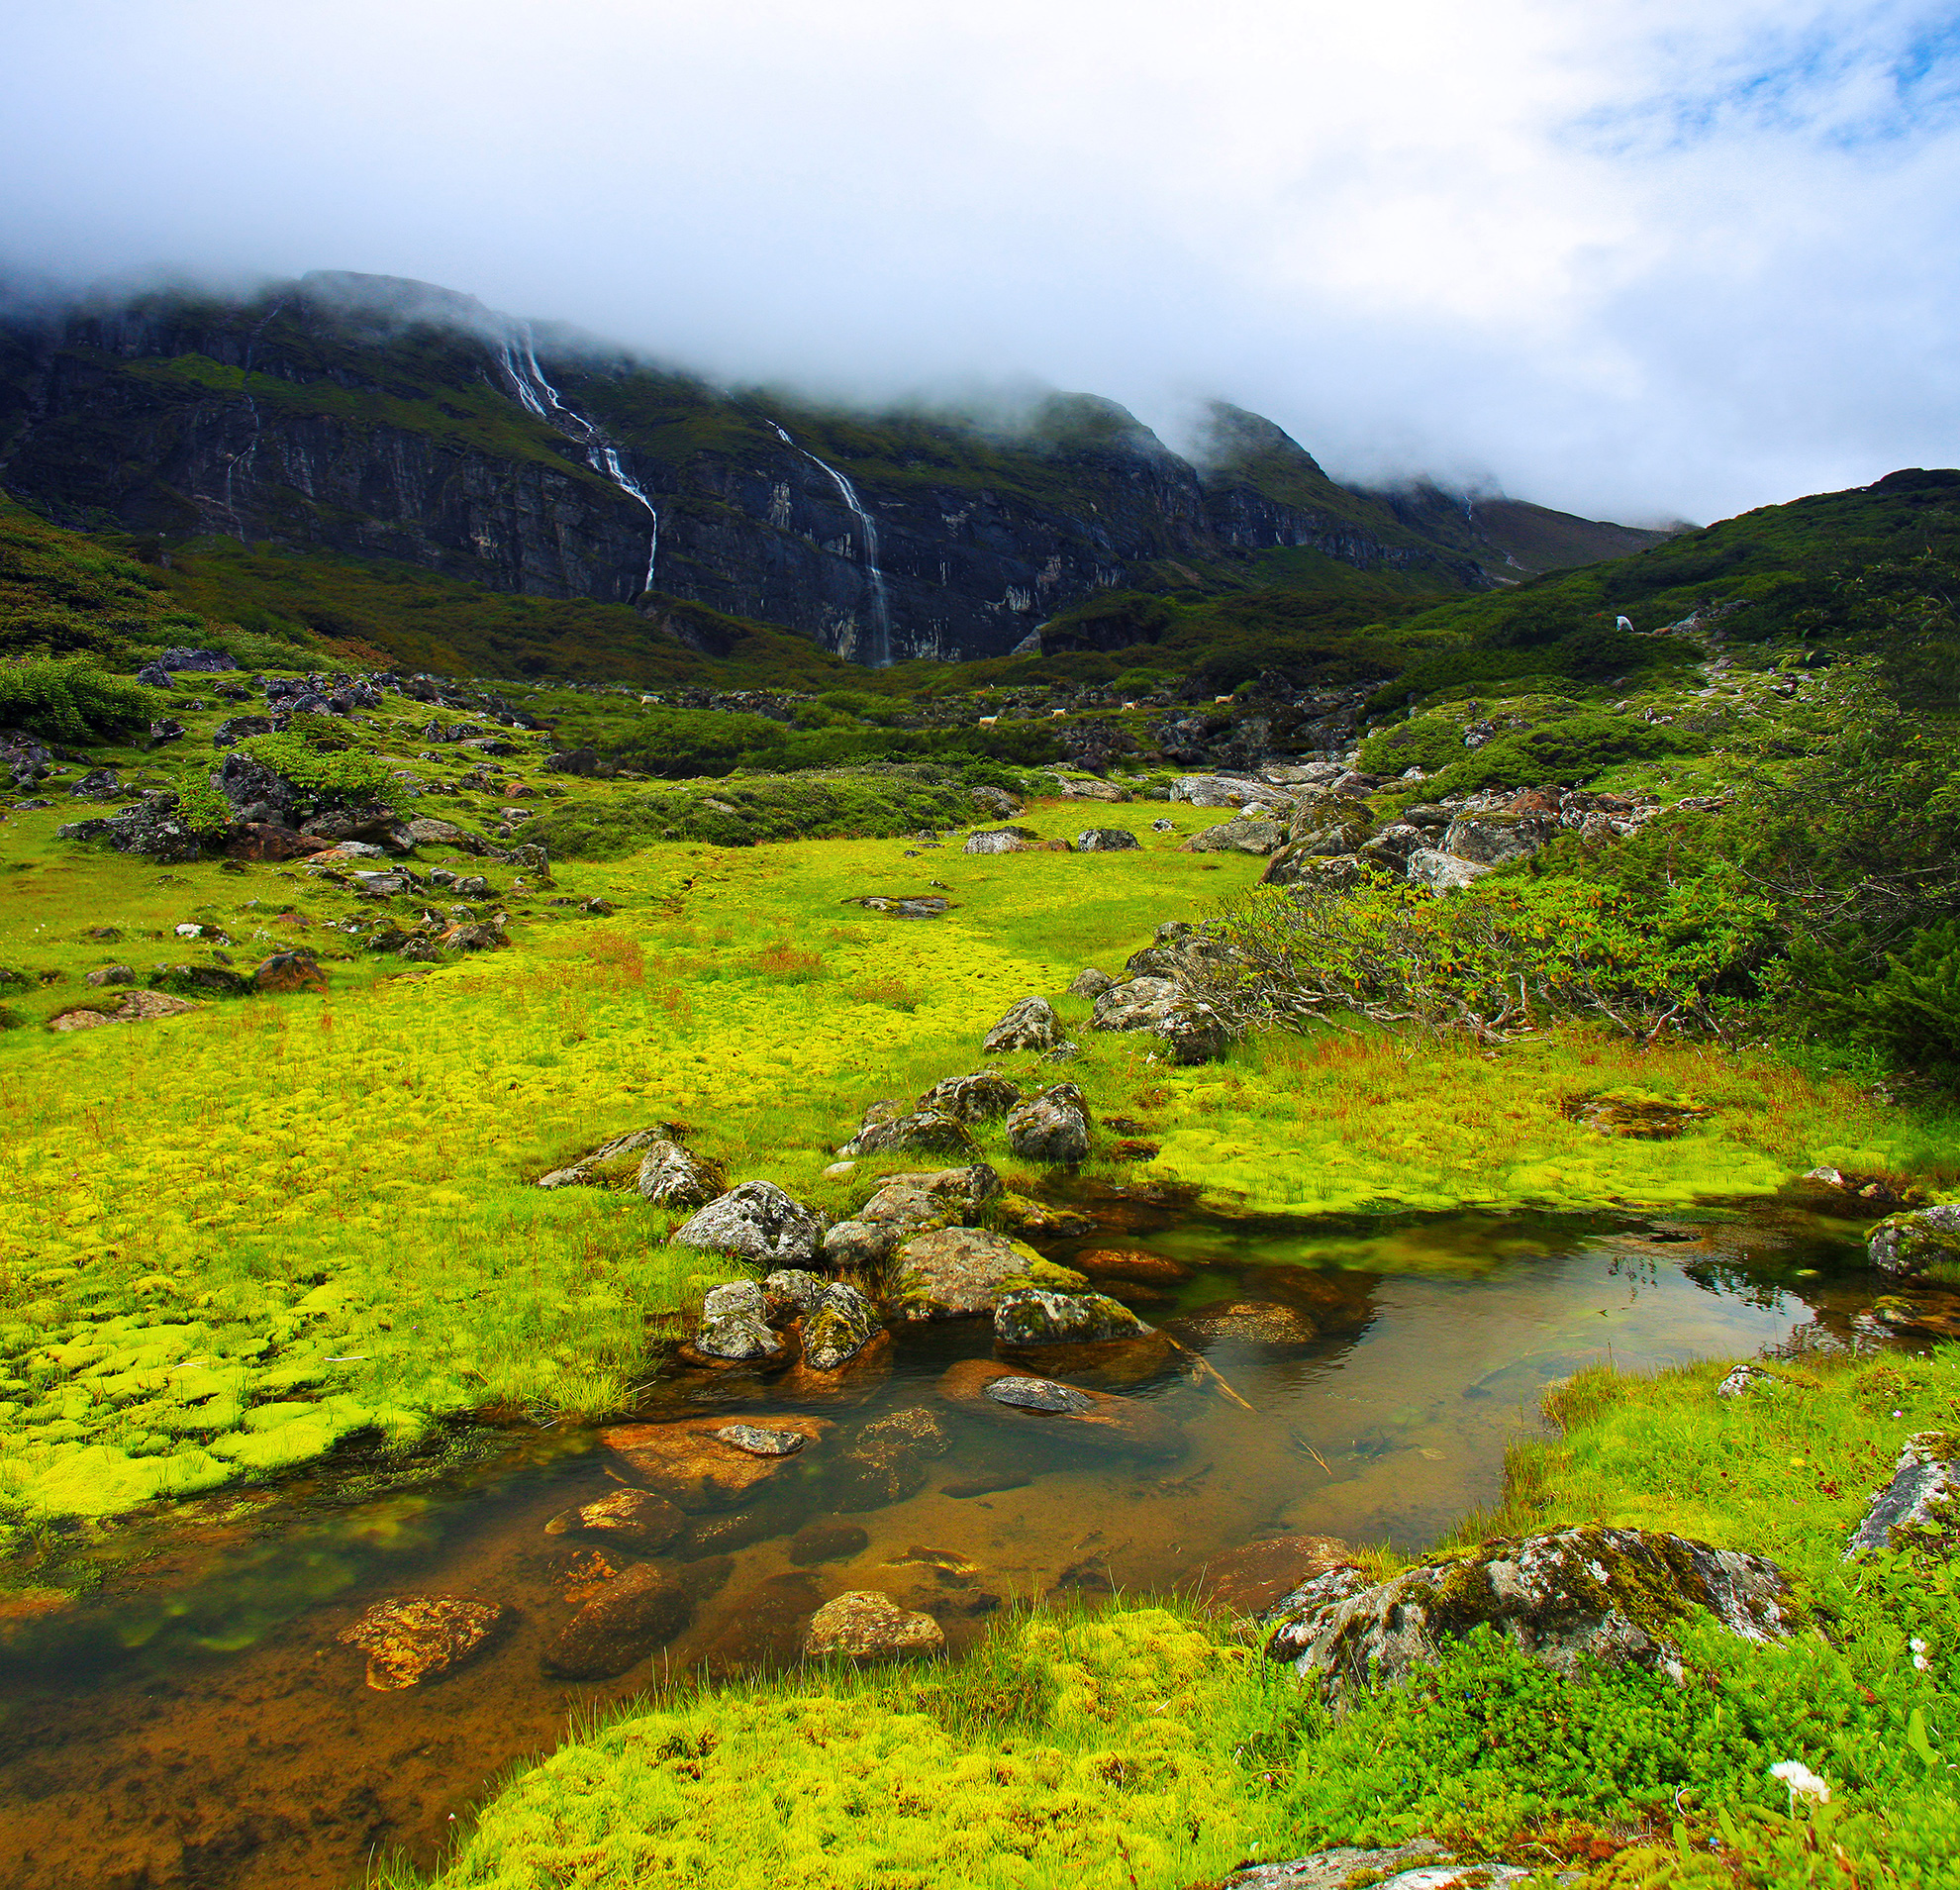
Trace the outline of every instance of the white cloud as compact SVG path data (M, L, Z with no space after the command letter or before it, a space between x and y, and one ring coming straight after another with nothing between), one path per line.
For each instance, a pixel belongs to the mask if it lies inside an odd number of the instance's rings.
M854 0L707 7L664 0L77 0L14 24L0 254L64 275L166 262L211 271L345 267L428 277L521 312L566 318L732 378L789 377L874 396L952 380L1029 374L1113 395L1169 426L1194 396L1217 392L1275 416L1337 468L1489 473L1514 491L1596 514L1710 516L1956 454L1955 50L1942 10L1911 0L1623 0L1352 5L995 0L987 9Z

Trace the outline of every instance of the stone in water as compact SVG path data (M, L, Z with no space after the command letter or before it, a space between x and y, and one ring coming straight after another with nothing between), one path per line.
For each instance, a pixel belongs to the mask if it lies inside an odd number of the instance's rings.
M734 1425L717 1430L713 1435L719 1440L751 1455L767 1457L780 1457L792 1454L802 1449L808 1441L804 1436L791 1432L772 1431L746 1425Z
M1090 1409L1093 1400L1078 1390L1049 1380L1021 1377L995 1379L984 1387L984 1395L998 1403L1030 1410L1058 1413L1077 1413Z

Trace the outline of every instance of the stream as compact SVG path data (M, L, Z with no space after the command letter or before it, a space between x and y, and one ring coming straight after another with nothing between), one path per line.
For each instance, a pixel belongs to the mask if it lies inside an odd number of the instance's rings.
M654 1657L650 1678L742 1673L792 1661L815 1607L847 1589L877 1589L939 1618L953 1652L975 1643L1004 1607L1048 1595L1144 1594L1194 1582L1211 1555L1273 1535L1316 1534L1419 1549L1501 1493L1506 1444L1533 1429L1544 1390L1597 1361L1645 1372L1693 1358L1880 1345L1857 1323L1881 1287L1863 1265L1863 1227L1777 1201L1677 1217L1476 1215L1245 1222L1134 1202L1084 1246L1144 1249L1190 1268L1176 1288L1110 1288L1204 1356L1209 1375L1181 1355L1125 1394L1150 1400L1185 1431L1187 1451L1154 1464L1046 1448L1003 1473L1001 1434L938 1399L935 1381L956 1360L991 1355L987 1321L954 1321L900 1340L893 1372L864 1404L832 1411L839 1439L907 1405L934 1408L953 1441L918 1493L882 1507L834 1514L820 1475L786 1477L722 1543L667 1556L694 1598L691 1623ZM645 1691L647 1663L613 1681L577 1684L543 1674L539 1649L609 1567L587 1538L545 1532L551 1518L621 1487L596 1432L553 1427L492 1437L471 1465L406 1486L351 1455L274 1489L228 1493L67 1612L0 1625L0 1884L11 1890L343 1890L391 1850L432 1867L505 1766L552 1748L572 1716ZM505 1603L510 1625L467 1665L400 1693L367 1688L361 1655L336 1637L376 1599L433 1591ZM1321 1338L1277 1344L1251 1320L1181 1323L1219 1304L1315 1308ZM826 1553L813 1557L814 1524L843 1524ZM735 1415L756 1422L767 1396L753 1384Z

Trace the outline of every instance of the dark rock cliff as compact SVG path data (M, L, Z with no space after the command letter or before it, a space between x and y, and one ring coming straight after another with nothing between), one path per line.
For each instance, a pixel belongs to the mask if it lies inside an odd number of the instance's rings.
M0 338L0 484L63 524L187 539L205 536L409 563L505 591L614 601L684 599L796 631L860 661L1001 654L1049 616L1106 588L1231 588L1261 581L1256 560L1277 548L1306 548L1360 569L1411 574L1439 593L1493 581L1462 534L1441 545L1380 497L1345 491L1272 423L1222 407L1204 470L1179 457L1119 406L1086 397L1054 397L1010 433L955 418L820 414L759 394L738 395L496 315L467 296L390 278L315 275L236 304L163 296L8 328Z

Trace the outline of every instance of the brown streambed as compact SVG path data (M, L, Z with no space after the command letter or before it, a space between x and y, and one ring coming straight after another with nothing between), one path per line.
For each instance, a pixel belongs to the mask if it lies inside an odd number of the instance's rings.
M892 1376L866 1404L837 1413L826 1449L908 1405L934 1408L953 1440L920 1491L900 1502L838 1515L818 1456L757 1500L771 1533L721 1554L667 1560L694 1594L691 1622L654 1659L617 1680L572 1684L543 1674L539 1655L596 1576L591 1542L544 1532L549 1518L620 1487L595 1437L537 1432L426 1487L350 1500L334 1469L172 1542L156 1562L62 1615L15 1624L0 1644L0 1886L337 1890L391 1848L430 1864L502 1767L556 1744L570 1712L636 1696L656 1676L739 1671L792 1658L808 1614L832 1594L873 1588L938 1617L955 1651L978 1639L1004 1604L1049 1594L1160 1591L1196 1578L1210 1555L1271 1534L1312 1533L1418 1547L1500 1492L1504 1445L1529 1424L1545 1386L1598 1359L1643 1370L1685 1358L1852 1343L1878 1285L1859 1265L1858 1228L1781 1204L1673 1220L1469 1215L1307 1224L1144 1211L1122 1241L1188 1263L1192 1279L1137 1309L1163 1323L1219 1302L1340 1305L1339 1331L1304 1346L1220 1335L1193 1343L1254 1410L1241 1410L1177 1362L1129 1391L1183 1427L1189 1448L1172 1462L1141 1463L1018 1442L1005 1466L1000 1432L959 1416L935 1392L948 1364L990 1351L985 1322L950 1324L899 1346ZM337 1635L377 1598L409 1592L458 1593L505 1604L507 1628L469 1664L419 1688L379 1694ZM810 1562L794 1532L830 1520L863 1531L836 1559Z

